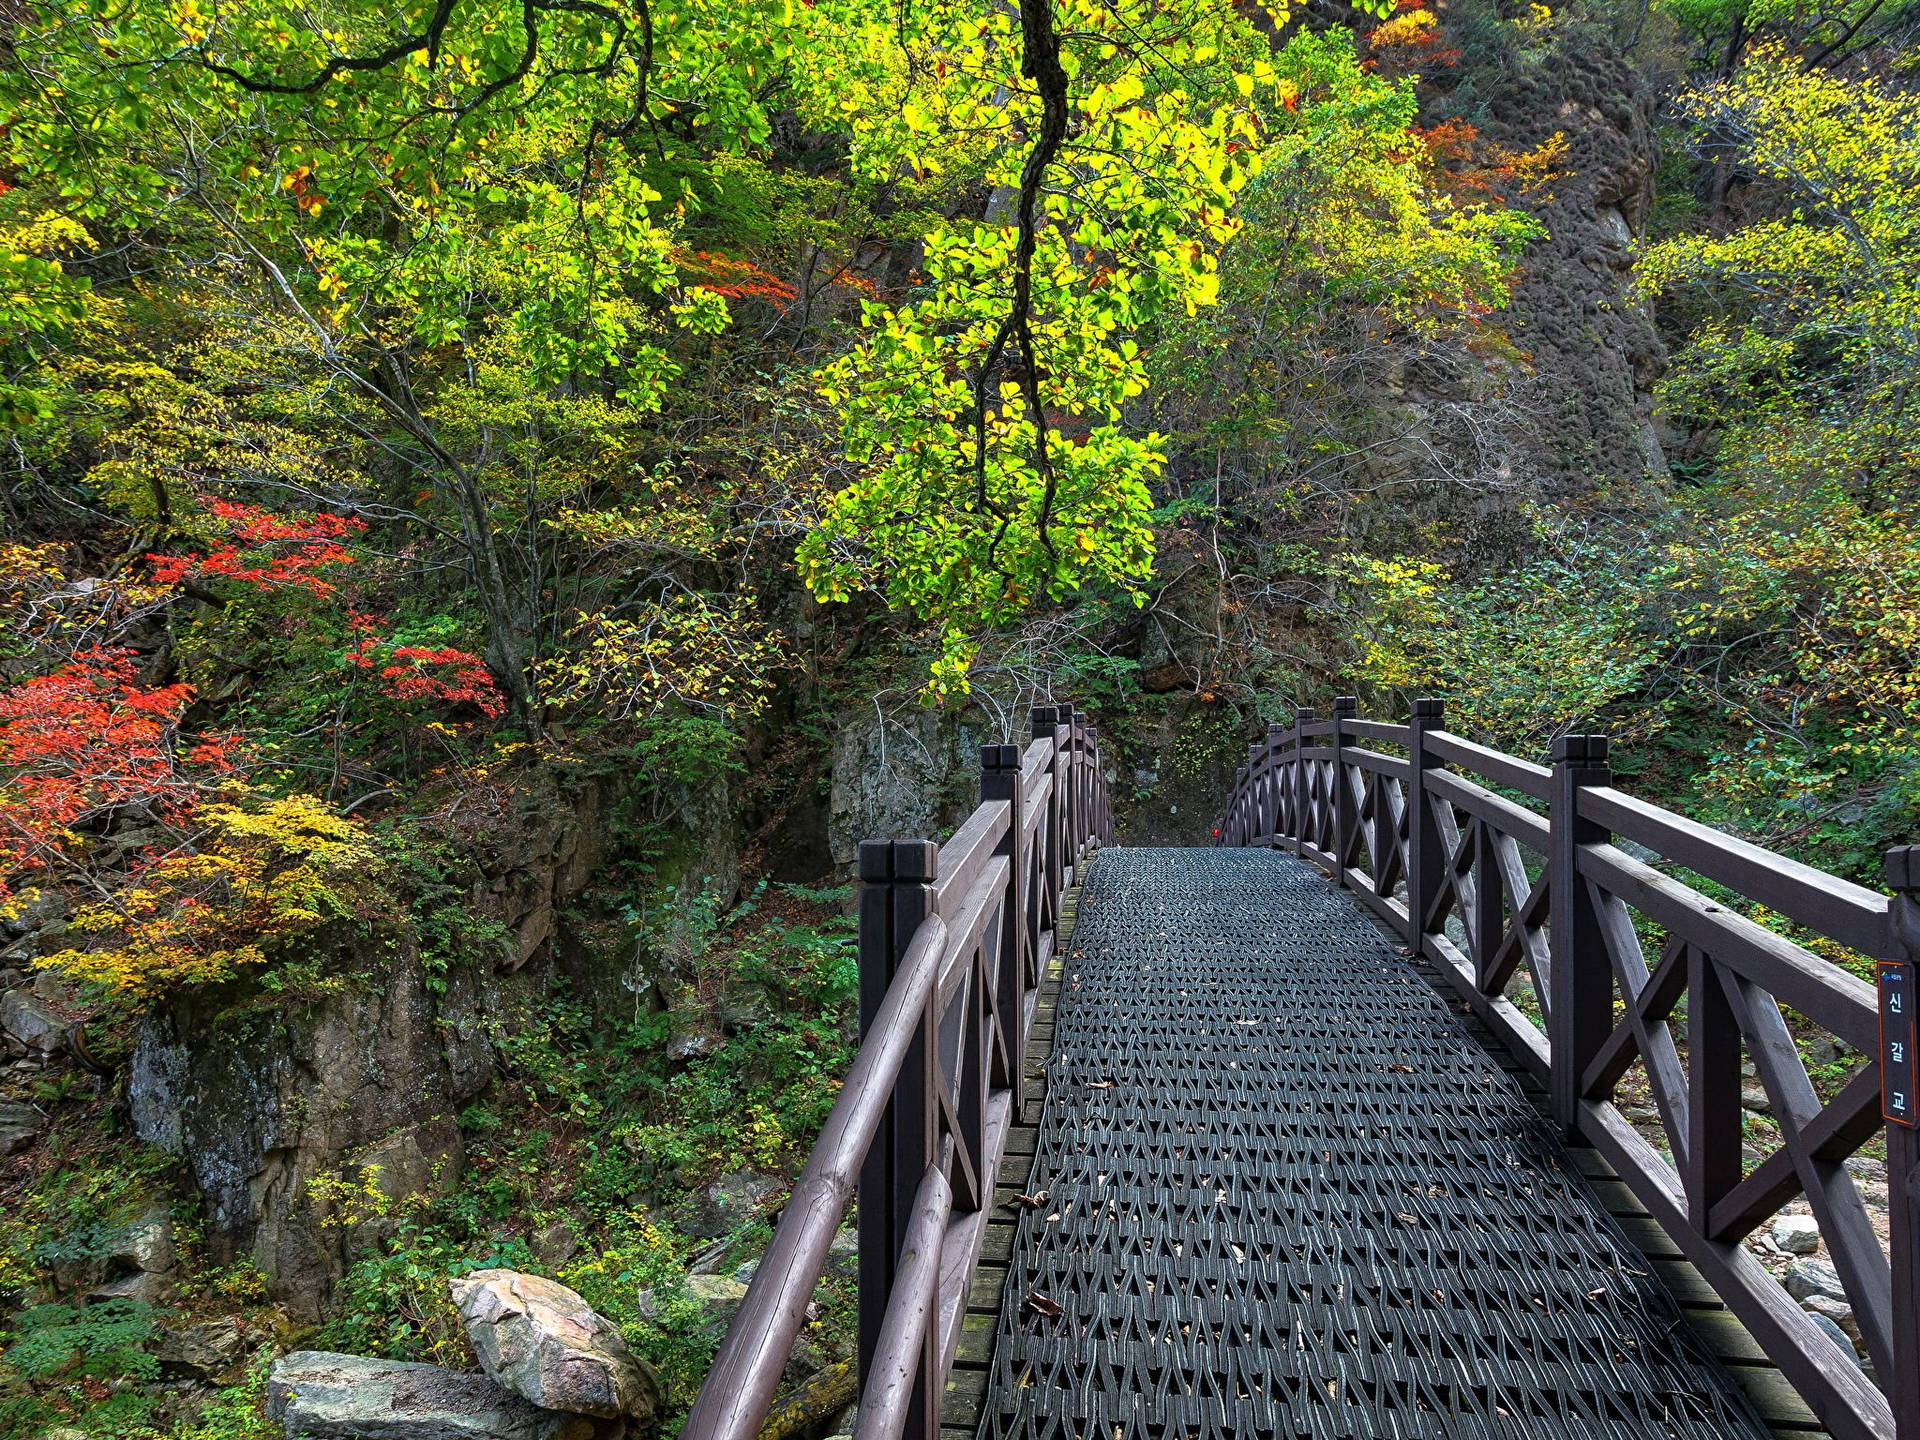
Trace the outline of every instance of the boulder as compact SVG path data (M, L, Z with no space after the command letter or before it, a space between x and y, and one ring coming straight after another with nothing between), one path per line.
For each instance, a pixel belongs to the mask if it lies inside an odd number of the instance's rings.
M1818 1311L1810 1310L1806 1312L1816 1327L1832 1341L1857 1367L1860 1363L1858 1355L1852 1341L1841 1329L1835 1321Z
M1826 1295L1813 1295L1802 1301L1802 1308L1809 1312L1824 1316L1838 1326L1857 1346L1862 1338L1860 1328L1851 1305Z
M765 986L751 982L743 982L724 989L715 1005L715 1015L724 1034L730 1036L752 1031L770 1024L778 1015L780 1008L778 1001Z
M229 1369L240 1357L244 1348L244 1334L237 1319L229 1317L174 1329L163 1329L156 1335L152 1352L166 1374L210 1381Z
M693 1030L675 1036L667 1045L666 1052L669 1059L682 1063L707 1057L718 1051L725 1044L721 1038L701 1030Z
M797 1339L782 1372L784 1382L791 1386L799 1386L832 1362L822 1346L803 1335Z
M68 1024L51 1006L27 989L12 989L0 996L0 1031L31 1051L50 1053L60 1048Z
M56 1262L52 1268L55 1286L63 1292L88 1294L95 1298L125 1298L161 1305L172 1298L174 1287L168 1278L176 1263L170 1214L166 1206L151 1206L107 1234L104 1244L77 1258Z
M858 1274L858 1237L856 1229L849 1226L837 1231L830 1245L826 1265L826 1273L848 1280L856 1279Z
M1793 1298L1803 1302L1812 1296L1819 1295L1843 1301L1847 1299L1845 1290L1833 1265L1817 1260L1799 1260L1790 1265L1782 1279L1782 1283Z
M9 1102L0 1102L0 1156L16 1154L29 1147L48 1121L34 1106Z
M554 1267L562 1265L576 1253L579 1247L577 1235L568 1220L559 1219L538 1227L531 1235L529 1245L534 1256L541 1264Z
M710 1323L722 1328L741 1307L749 1287L745 1281L731 1276L709 1275L692 1275L687 1278L684 1288L687 1295L701 1306Z
M267 1387L267 1414L282 1423L287 1440L587 1440L593 1433L592 1421L544 1410L507 1391L486 1376L453 1372L436 1366L304 1350L284 1356L273 1364Z
M712 1238L728 1235L756 1218L764 1204L783 1189L782 1182L772 1177L743 1169L711 1183L685 1204L680 1226L685 1233L695 1237Z
M28 935L65 918L67 911L66 900L55 891L40 890L31 892L22 900L18 900L4 920L0 920L0 934L16 938Z
M593 1311L577 1293L553 1281L517 1271L490 1268L450 1282L450 1291L484 1371L501 1385L537 1405L574 1414L648 1421L657 1413L661 1398L658 1383L649 1367L630 1353L616 1327Z
M748 1289L748 1282L729 1276L695 1273L688 1275L682 1285L682 1294L702 1309L703 1328L714 1333L722 1332L743 1301ZM663 1297L653 1286L639 1290L636 1299L636 1308L641 1319L656 1320L664 1313L663 1300L673 1298L671 1290Z
M128 1268L147 1273L164 1273L173 1269L176 1258L172 1237L172 1223L168 1208L156 1205L143 1212L119 1231L106 1257L110 1265L122 1269Z
M1851 1047L1834 1037L1819 1036L1809 1042L1806 1052L1806 1062L1811 1067L1824 1067L1834 1065L1851 1053Z
M87 1295L90 1300L125 1299L156 1307L168 1305L177 1297L178 1287L165 1275L137 1271L110 1280L89 1290Z
M1777 1218L1771 1227L1770 1238L1775 1246L1787 1254L1806 1255L1816 1252L1820 1243L1820 1231L1816 1220L1810 1215L1785 1215Z
M1855 1155L1847 1158L1844 1163L1845 1169L1857 1179L1882 1182L1888 1178L1884 1161L1861 1155Z

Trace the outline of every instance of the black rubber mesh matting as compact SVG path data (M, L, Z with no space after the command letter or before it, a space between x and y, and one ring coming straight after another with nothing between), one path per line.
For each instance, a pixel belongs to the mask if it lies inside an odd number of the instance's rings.
M1764 1436L1766 1432L1566 1157L1543 1118L1431 988L1336 887L1289 856L1257 849L1106 850L1093 866L1065 970L1032 1186L1046 1197L1020 1218L981 1436L1130 1440L1134 1437L1575 1437Z

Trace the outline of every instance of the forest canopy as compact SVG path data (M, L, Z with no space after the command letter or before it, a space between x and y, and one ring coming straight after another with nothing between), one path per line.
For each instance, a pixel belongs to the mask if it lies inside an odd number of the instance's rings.
M173 845L222 809L310 817L475 759L502 737L590 727L723 754L774 692L793 577L822 603L879 603L932 628L929 696L964 695L984 638L1084 598L1123 607L1147 600L1170 443L1142 399L1263 292L1306 286L1290 304L1423 330L1498 310L1513 263L1539 226L1490 187L1452 188L1419 132L1411 78L1383 72L1347 34L1296 28L1281 45L1232 9L937 6L888 15L856 3L711 10L445 3L391 13L347 5L322 26L303 7L47 6L20 23L6 70L6 228L17 276L1 326L21 506L48 535L7 552L25 624L12 641L32 676L9 699L13 880L99 881L80 822L144 805ZM215 978L256 948L203 936L190 957L147 945L149 875L122 928L130 967ZM243 930L253 905L199 861L168 873ZM250 838L269 875L327 863L296 835ZM135 723L151 755L90 741ZM316 879L307 915L344 903Z

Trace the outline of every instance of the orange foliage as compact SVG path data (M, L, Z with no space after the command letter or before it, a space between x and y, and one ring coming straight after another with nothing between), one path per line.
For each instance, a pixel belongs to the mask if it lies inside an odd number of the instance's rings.
M225 578L263 590L296 587L322 598L332 594L335 586L314 573L323 567L353 563L353 555L338 542L365 527L365 521L321 513L297 518L279 516L254 506L213 499L206 508L225 535L225 544L216 544L205 556L148 555L155 583L167 585Z
M30 678L0 693L0 895L21 872L52 866L64 850L72 826L113 808L143 803L163 822L183 820L212 781L235 774L244 755L237 734L209 734L187 741L178 730L194 693L185 683L147 688L138 683L134 653L125 649L93 649L48 675Z

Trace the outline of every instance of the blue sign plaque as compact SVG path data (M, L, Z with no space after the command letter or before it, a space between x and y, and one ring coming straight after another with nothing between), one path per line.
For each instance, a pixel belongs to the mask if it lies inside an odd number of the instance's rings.
M1882 1077L1883 1118L1888 1122L1911 1127L1920 1126L1920 1095L1916 1095L1916 1082L1920 1080L1920 1064L1916 1057L1916 1041L1920 1039L1920 1026L1916 1026L1916 1005L1920 1003L1916 990L1914 967L1909 961L1878 961L1878 983Z

